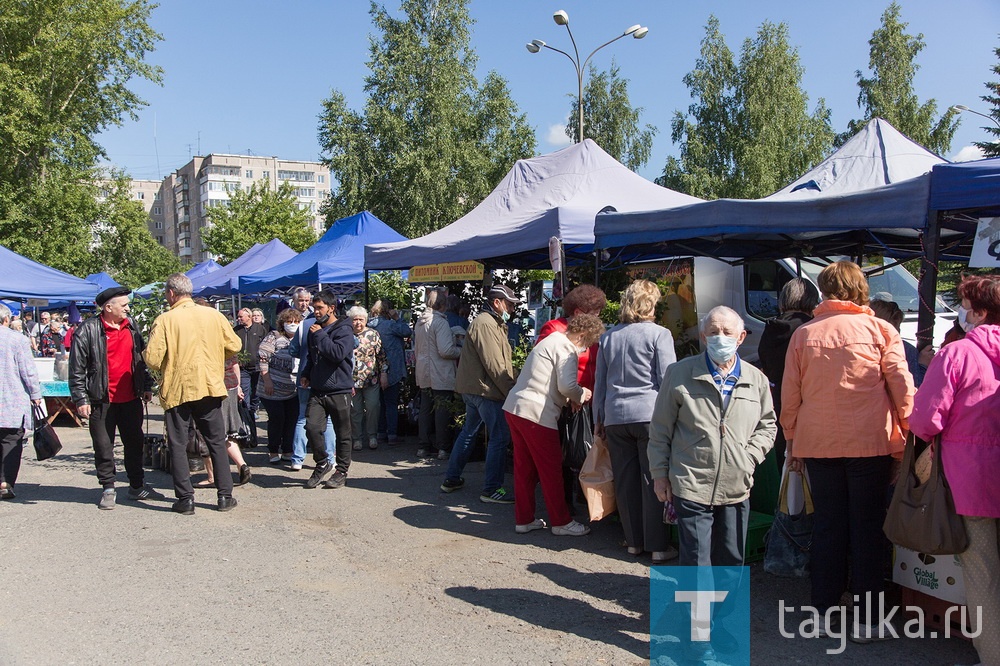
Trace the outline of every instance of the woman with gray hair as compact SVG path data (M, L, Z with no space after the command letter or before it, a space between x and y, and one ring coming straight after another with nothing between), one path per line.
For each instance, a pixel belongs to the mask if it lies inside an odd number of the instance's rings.
M606 437L615 483L615 496L629 553L635 555L650 551L654 565L676 558L676 550L670 545L668 531L663 522L663 505L654 494L647 452L650 422L656 397L668 367L677 360L671 331L654 322L656 306L660 299L659 287L647 280L636 280L624 291L621 303L621 323L602 335L598 348L593 406L597 435Z
M775 412L780 415L781 402L780 401L786 354L791 336L797 328L813 318L813 311L819 303L819 293L814 284L802 278L794 278L785 284L781 290L778 300L779 315L767 322L758 346L758 353L761 368L769 380ZM783 432L779 428L774 443L776 461L780 472L784 465L786 443Z
M8 328L12 313L7 306L0 302L0 500L15 499L14 486L17 480L26 430L33 429L32 403L40 406L42 399L41 388L30 344L25 336Z
M380 388L388 387L388 361L379 335L376 330L367 327L368 315L366 309L360 306L354 306L348 310L347 317L350 321L355 338L354 363L354 392L351 411L353 450L361 450L366 438L370 449L378 448L377 431L380 403Z

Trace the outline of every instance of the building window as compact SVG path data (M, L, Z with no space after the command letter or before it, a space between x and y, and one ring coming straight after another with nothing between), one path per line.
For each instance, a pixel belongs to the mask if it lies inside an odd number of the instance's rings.
M317 178L317 182L320 183L325 183L325 176L323 175L318 175Z
M159 191L157 191L154 196L154 200L156 201L160 201L162 197L161 196L161 192Z
M248 179L252 179L253 177L253 171L251 170L246 170L245 175L246 178Z
M154 215L161 215L162 213L162 207L158 206L153 206L150 212Z
M270 174L268 170L266 170L262 172L262 176L264 179L268 179L270 178Z
M141 191L137 192L136 193L136 198L140 200L144 200L145 198L145 193Z
M163 223L159 221L156 221L154 225L155 229L159 229L158 230L163 228Z
M164 237L162 236L157 236L157 240L159 244L163 245L164 243Z
M303 171L279 170L278 173L278 179L284 181L313 182L314 178L313 172Z

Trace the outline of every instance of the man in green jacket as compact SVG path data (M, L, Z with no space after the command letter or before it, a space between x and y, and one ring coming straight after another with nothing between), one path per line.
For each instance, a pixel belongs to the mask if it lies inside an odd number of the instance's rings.
M673 502L678 518L680 566L742 566L749 514L749 498L754 472L773 445L777 425L767 378L762 372L740 359L736 349L746 336L743 321L733 309L723 306L713 308L701 323L701 337L707 352L670 364L654 405L648 448L650 471L659 500Z
M506 462L506 453L510 437L502 406L515 381L512 363L512 352L507 335L507 323L516 306L521 302L510 288L503 285L494 285L487 296L488 308L478 315L469 328L459 361L454 390L461 395L466 406L465 424L452 449L445 480L441 486L442 491L448 493L461 489L465 484L461 475L470 455L473 440L482 424L486 424L488 439L484 485L479 500L488 503L513 504L514 495L503 487Z

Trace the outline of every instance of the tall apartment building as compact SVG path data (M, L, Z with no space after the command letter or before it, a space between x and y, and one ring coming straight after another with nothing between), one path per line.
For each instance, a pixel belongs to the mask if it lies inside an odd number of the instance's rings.
M274 190L286 181L294 187L299 208L313 212L313 226L319 235L324 229L325 220L319 213L320 206L330 194L330 171L319 163L257 156L214 154L196 157L161 181L132 180L132 195L143 203L150 217L150 230L155 239L177 255L183 262L197 263L213 257L204 249L201 233L208 224L206 213L211 207L228 206L230 192L250 187L255 181L266 180Z

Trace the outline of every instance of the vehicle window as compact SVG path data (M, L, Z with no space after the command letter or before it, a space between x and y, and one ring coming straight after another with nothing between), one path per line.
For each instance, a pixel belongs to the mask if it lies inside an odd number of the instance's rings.
M745 278L746 308L747 313L762 321L778 316L778 295L785 284L795 276L780 263L771 260L747 261L744 271Z

